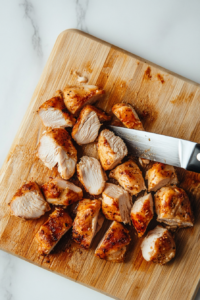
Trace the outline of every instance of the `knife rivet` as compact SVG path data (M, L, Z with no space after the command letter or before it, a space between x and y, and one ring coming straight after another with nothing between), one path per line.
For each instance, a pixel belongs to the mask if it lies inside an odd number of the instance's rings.
M200 153L198 153L196 157L199 162L200 160Z

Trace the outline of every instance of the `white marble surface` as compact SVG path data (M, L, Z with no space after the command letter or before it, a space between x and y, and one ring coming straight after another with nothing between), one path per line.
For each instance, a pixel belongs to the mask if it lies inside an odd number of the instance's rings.
M60 32L69 28L78 28L136 54L199 83L200 75L200 0L168 0L164 1L156 0L76 0L0 0L0 21L1 50L0 63L1 68L0 77L0 167L1 167L22 119L45 64L55 41ZM66 299L70 298L77 299L109 299L108 297L39 268L3 252L0 252L0 300ZM200 291L196 299L200 300Z

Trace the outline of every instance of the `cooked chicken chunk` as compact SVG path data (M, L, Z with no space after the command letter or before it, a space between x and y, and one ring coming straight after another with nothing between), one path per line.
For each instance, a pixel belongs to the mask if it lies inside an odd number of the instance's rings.
M104 189L105 185L105 176L104 171L103 171L99 161L96 159L91 157L83 156L80 161L77 165L77 173L79 181L82 183L86 191L90 193L92 195L97 195L101 194Z
M87 104L92 104L94 103L101 98L101 97L105 92L104 90L100 90L97 86L93 85L83 85L79 86L67 86L64 90L64 102L67 108L72 114L77 115L83 106Z
M58 165L58 171L63 179L67 179L71 178L74 174L77 161L77 151L72 143L71 138L68 132L64 129L50 129L43 134L40 140L40 143L38 149L38 156L49 169L51 169L57 165Z
M128 151L126 146L122 139L114 134L113 132L106 129L102 131L101 132L98 139L98 152L102 166L104 170L110 170L120 163L123 158L128 154Z
M23 185L15 194L10 203L11 214L25 219L35 219L40 218L43 214L44 216L45 212L50 210L51 209L49 205L45 200L41 192L39 187L36 182L30 182L28 183Z
M148 179L148 191L156 191L162 187L169 184L177 184L178 182L177 175L176 175L174 167L169 165L166 165L162 163L155 163L152 167L152 168L147 171L146 175L146 179Z
M99 129L101 125L100 121L101 122L110 120L110 116L107 115L102 111L90 105L86 105L81 111L78 119L72 130L72 136L75 141L80 145L89 143L94 142L98 135Z
M135 228L138 234L138 238L139 237L143 236L145 232L150 221L152 220L154 212L153 209L153 201L151 193L137 199L133 205L132 209L131 210L131 218L133 225Z
M158 216L157 221L162 222L172 226L178 226L182 227L193 226L194 220L193 214L191 209L191 205L188 197L186 193L183 189L179 188L176 186L171 186L167 187L164 187L157 191L154 198L155 200L155 206L156 212Z
M139 162L142 167L146 167L150 162L150 160L146 159L140 157L139 160Z
M123 262L124 260L126 251L129 244L131 240L129 233L129 231L121 224L115 221L114 221L109 228L100 242L95 252L95 256L99 257L99 258L114 262Z
M38 252L43 255L48 254L50 253L59 241L64 234L71 228L72 224L72 220L68 213L63 209L61 208L56 208L53 213L49 216L48 220L42 225L37 233L35 238L39 245Z
M117 103L119 104L115 104L112 108L112 111L119 120L123 123L125 127L132 129L140 130L144 130L143 126L136 112L130 104L121 103Z
M77 214L73 224L72 236L74 241L80 244L82 248L88 249L90 246L94 237L98 230L100 230L104 220L102 216L102 214L100 214L101 204L101 200L93 200L85 199L80 201L77 210Z
M152 261L156 263L158 263L162 265L165 264L171 260L175 255L176 251L176 247L175 242L171 234L167 229L160 226L157 226L154 230L150 231L144 239L141 245L142 254L145 260L148 261Z
M95 158L99 160L98 150L97 147L97 142L92 142L94 143L90 143L86 145L84 145L82 146L83 156L87 156Z
M47 201L48 202L55 205L62 205L67 206L72 204L82 199L83 197L83 193L81 188L77 186L70 182L64 180L60 178L56 178L52 179L49 179L51 180L41 186L43 193Z
M132 204L132 200L130 194L122 188L121 187L114 184L108 183L106 183L105 188L102 194L103 199L102 202L102 210L104 214L107 219L125 223L130 223L130 212Z
M136 163L135 163L131 160L128 161L118 166L113 170L110 172L109 177L112 178L116 179L122 187L126 190L132 195L136 195L143 190L146 190L145 182L144 181L141 170L139 168Z

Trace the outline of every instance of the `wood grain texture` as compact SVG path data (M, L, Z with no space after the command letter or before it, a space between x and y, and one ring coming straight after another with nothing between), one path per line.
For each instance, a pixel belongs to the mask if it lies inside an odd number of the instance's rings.
M142 120L146 130L153 132L200 142L200 90L198 85L133 55L104 42L76 30L67 30L60 34L57 40L40 79L20 128L0 173L0 249L13 254L46 269L76 281L118 299L138 299L142 300L153 299L178 300L193 299L197 290L200 276L200 207L199 203L200 191L200 175L179 170L180 186L186 190L190 197L195 214L195 224L194 228L180 230L176 235L177 254L174 260L165 266L161 266L146 262L141 255L140 246L142 239L138 239L132 231L132 241L124 264L116 264L100 260L94 256L94 250L110 222L105 222L103 228L97 235L89 251L82 249L70 239L70 233L66 234L60 243L59 248L46 258L39 257L37 253L37 245L34 241L34 237L40 226L47 218L47 214L38 220L23 221L9 214L8 204L15 192L23 182L32 179L36 180L39 184L44 183L50 176L55 174L55 170L49 171L35 156L39 139L44 128L36 112L39 106L46 100L52 97L57 89L63 89L66 84L76 84L77 80L74 70L86 76L91 84L96 84L106 90L106 96L96 105L110 113L112 105L121 101L133 104Z

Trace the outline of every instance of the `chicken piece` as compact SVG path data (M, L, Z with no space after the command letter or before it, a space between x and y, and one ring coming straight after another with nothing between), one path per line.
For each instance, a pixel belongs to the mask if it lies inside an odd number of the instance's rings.
M150 160L146 159L140 157L139 160L139 162L142 167L146 167L150 162Z
M87 156L95 158L99 160L99 158L97 146L97 142L92 142L94 143L90 143L86 145L84 145L82 146L82 150L83 156Z
M100 213L101 205L101 200L99 200L95 199L95 200L84 199L79 202L79 204L77 210L77 214L73 224L72 236L74 241L81 245L81 247L87 249L89 248L91 244L93 239L97 232L101 227L103 223L104 219Z
M172 166L161 163L156 163L154 164L153 164L152 168L147 171L145 180L146 179L148 179L148 191L156 191L162 187L169 184L177 184L178 182L177 175L176 175L174 167Z
M75 141L80 145L89 143L94 142L98 135L99 129L101 125L100 121L101 122L107 121L111 119L111 117L107 115L102 111L90 105L86 105L81 111L78 119L72 130L72 136Z
M52 214L50 214L48 219L40 228L35 237L36 240L39 245L38 252L43 255L46 255L50 253L59 241L64 234L72 227L72 220L68 213L63 209L61 208L56 208Z
M136 112L133 107L129 104L121 103L117 103L112 107L112 111L117 118L122 122L125 127L132 129L140 130L144 130L143 126Z
M139 168L136 163L135 163L131 160L128 161L118 166L113 170L110 172L109 177L112 178L116 179L122 187L126 190L132 195L136 195L143 190L146 190L145 182L144 181L141 170Z
M119 222L123 222L124 224L129 223L130 223L130 213L132 204L132 200L130 194L122 188L121 187L111 183L106 183L105 188L102 194L102 210L106 218L110 220L114 220Z
M98 139L98 152L102 166L104 170L110 170L120 163L123 158L128 154L128 151L126 146L122 139L114 134L113 132L106 129L102 131L101 132Z
M82 183L86 191L90 193L92 195L97 195L101 194L104 189L105 185L105 175L100 163L97 159L91 157L83 156L80 160L80 161L77 165L77 173L79 181Z
M168 187L164 187L157 191L157 192L154 197L155 201L155 207L157 215L158 215L157 220L158 222L162 222L172 226L176 226L183 227L193 226L194 220L193 214L191 209L191 205L188 197L186 193L183 189L179 188L176 186L170 186Z
M124 260L127 249L127 247L129 244L131 240L129 233L129 231L121 224L115 221L113 221L111 225L100 242L96 250L95 251L95 256L100 257L98 258L103 259L114 262L123 262Z
M71 138L68 132L64 129L49 129L48 131L44 132L40 140L40 143L38 149L38 157L43 161L44 165L50 169L58 165L58 171L63 179L67 179L71 178L74 174L77 161L77 151L74 146L72 142Z
M172 236L172 235L167 229L160 226L157 226L154 230L150 231L144 239L141 245L142 254L145 260L148 261L152 261L161 265L165 264L171 260L175 255L176 251L176 247L175 242Z
M80 86L68 86L64 89L63 94L64 92L64 102L67 108L72 114L77 115L83 106L87 104L92 104L94 103L101 98L104 93L105 95L105 91L103 90L98 89L98 87L94 85L82 85Z
M9 203L11 211L11 214L25 219L35 219L39 218L51 209L48 203L46 202L38 185L36 182L31 182L31 181L26 184L23 185L15 194L12 199L10 203Z
M54 205L62 205L67 206L72 204L82 199L83 197L83 193L81 188L77 186L70 182L68 182L60 178L56 178L52 179L49 179L51 180L41 186L43 193L47 201L48 202Z
M153 207L153 201L151 193L137 199L133 205L133 206L131 210L131 218L133 225L135 228L138 234L138 237L142 237L144 234L150 221L152 220L154 214Z

